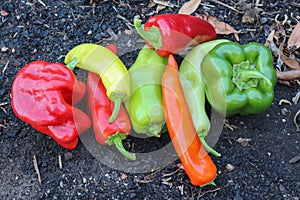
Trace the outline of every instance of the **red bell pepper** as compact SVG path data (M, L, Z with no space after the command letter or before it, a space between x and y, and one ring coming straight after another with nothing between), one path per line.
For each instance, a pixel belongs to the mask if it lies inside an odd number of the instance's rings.
M123 147L122 141L126 138L130 131L131 127L130 120L124 106L121 104L119 112L114 121L110 123L108 119L109 119L113 111L113 101L110 100L106 94L106 90L99 75L89 71L87 82L87 105L88 111L92 119L95 136L96 141L101 144L115 145L116 148L127 158L132 160L136 160L135 154L129 152Z
M142 28L141 21L137 19L134 19L134 24L136 29L140 36L146 40L147 45L152 48L155 49L160 56L167 56L171 54L175 54L179 52L189 46L193 44L195 45L201 43L216 39L216 32L214 28L211 24L204 20L198 17L184 14L163 14L150 17L144 25L144 29Z
M45 61L33 61L22 68L17 74L13 82L11 91L12 97L11 103L14 113L22 120L28 123L37 130L53 138L60 145L68 149L73 149L77 146L79 134L87 130L91 125L91 121L87 114L73 106L76 104L83 98L86 88L84 82L79 82L73 72L63 64L55 63L49 63Z
M203 186L209 184L214 184L213 181L216 176L217 168L201 144L200 140L195 129L190 111L183 92L178 73L178 66L174 57L170 54L167 68L162 77L162 86L163 104L167 128L174 147L181 161L185 171L189 177L192 184L198 186Z

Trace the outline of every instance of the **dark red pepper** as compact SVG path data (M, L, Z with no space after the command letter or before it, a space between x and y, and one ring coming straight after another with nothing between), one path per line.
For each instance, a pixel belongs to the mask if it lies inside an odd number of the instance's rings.
M137 31L146 41L146 42L151 48L155 49L160 56L167 56L171 54L175 54L179 52L189 46L193 44L197 44L205 42L216 39L216 32L214 28L211 24L204 20L198 17L184 14L163 14L150 17L144 25L144 29L142 28L141 21L137 19L134 19L134 24Z
M130 120L125 108L122 104L118 113L114 121L111 124L108 119L109 119L113 111L114 103L107 97L106 90L101 80L99 75L91 72L89 72L87 82L87 105L88 111L92 119L95 136L96 141L101 144L115 145L116 148L127 158L132 160L136 160L135 154L129 152L123 147L122 141L126 138L130 131L131 127Z
M32 127L41 132L52 137L60 145L68 149L73 149L77 146L78 140L78 135L91 127L91 120L83 111L73 106L79 102L83 97L85 93L85 85L83 82L79 82L73 72L63 64L55 63L49 63L45 61L34 61L23 67L17 74L12 85L12 91L11 89L12 98L11 102L13 110L17 117L31 125Z

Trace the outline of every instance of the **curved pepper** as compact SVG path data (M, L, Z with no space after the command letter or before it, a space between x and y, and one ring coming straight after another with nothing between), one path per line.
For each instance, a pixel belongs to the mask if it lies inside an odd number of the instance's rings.
M205 92L206 88L205 83L202 79L201 73L200 71L201 63L205 55L217 45L221 43L230 42L227 40L214 40L200 44L195 47L186 55L179 68L180 78L184 93L186 99L191 113L195 128L202 143L207 152L208 152L215 156L219 157L221 155L206 144L205 139L209 131L210 127L210 122L205 109L205 103L206 99L205 96Z
M167 64L167 58L159 56L155 51L151 49L146 45L139 53L137 58L135 62L129 69L131 88L132 93L129 99L125 104L130 116L131 122L134 130L138 133L142 133L146 134L150 136L158 137L160 136L165 123L164 111L162 105L161 78Z
M147 44L152 48L155 49L160 56L167 56L171 54L176 54L187 47L191 45L200 43L205 42L216 39L216 32L214 28L211 24L204 20L198 17L184 14L163 14L150 17L145 24L143 30L140 20L134 18L134 24L137 31L141 37L145 39Z
M214 184L213 181L216 177L217 169L215 165L207 153L202 146L193 123L191 115L189 111L188 105L185 99L183 89L182 89L178 72L178 67L176 61L171 54L169 58L168 66L162 77L162 85L163 103L166 119L166 123L171 140L178 155L181 161L185 171L189 177L192 184L198 186L203 186L209 184Z
M115 145L116 148L127 158L132 160L136 160L135 154L130 153L123 147L122 141L126 138L129 133L131 128L130 121L129 117L123 105L121 105L120 110L114 122L110 123L109 124L108 120L112 113L112 101L108 99L106 94L106 90L99 76L100 75L90 72L89 71L87 81L87 105L88 111L92 119L95 136L96 141L101 144Z
M227 42L229 43L220 44L207 54L203 60L201 67L202 75L207 87L206 94L208 100L212 107L219 112L231 116L235 114L247 115L248 114L256 114L264 112L271 104L274 97L274 89L277 79L275 70L273 66L272 55L269 49L261 44L253 42L242 46L232 42Z
M121 103L127 100L130 94L130 80L129 75L127 69L121 60L110 50L100 45L89 43L85 43L75 47L70 51L67 54L64 62L92 72L96 73L100 76L103 83L106 89L106 93L110 100L114 101L114 110L108 122L113 122L115 119L119 111Z
M85 92L85 84L78 81L72 71L63 64L55 63L49 63L45 61L34 61L23 67L17 74L12 85L12 108L17 117L28 123L37 130L52 137L57 143L66 148L73 149L76 147L78 140L78 135L88 129L91 125L90 119L84 112L73 106L81 100Z

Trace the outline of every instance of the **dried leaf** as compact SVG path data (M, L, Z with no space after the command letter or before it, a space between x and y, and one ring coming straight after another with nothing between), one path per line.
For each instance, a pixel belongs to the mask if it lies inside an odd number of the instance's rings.
M166 8L166 6L162 5L157 5L156 10L157 13L162 10Z
M300 78L300 70L289 70L291 71L287 71L281 72L283 71L279 71L275 72L277 73L277 78L281 80L289 81L293 80L298 79Z
M285 43L286 38L286 34L284 26L281 24L274 23L274 24L270 26L270 30L272 31L275 30L274 39L276 40L276 44L279 45L282 43Z
M208 16L204 15L199 17L207 21L214 26L215 29L217 34L226 35L230 34L234 34L236 40L239 41L239 39L238 34L242 32L240 31L238 31L233 28L233 27L228 24L227 23L218 21L215 17L211 16Z
M189 15L196 11L199 6L201 2L201 0L191 0L189 1L184 3L182 7L179 9L178 13L181 14L187 14Z
M297 24L292 32L288 41L288 48L290 49L294 47L297 47L294 49L298 49L300 46L300 22L297 23L299 24Z
M300 64L297 60L290 57L286 56L282 53L281 54L281 58L284 63L292 69L296 70L300 70Z

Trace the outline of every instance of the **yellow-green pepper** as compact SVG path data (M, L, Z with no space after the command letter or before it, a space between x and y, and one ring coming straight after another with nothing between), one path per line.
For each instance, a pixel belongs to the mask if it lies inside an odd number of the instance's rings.
M121 102L125 101L129 98L130 92L130 80L127 68L125 66L121 60L110 50L100 45L89 43L84 43L76 46L68 52L65 58L64 63L75 66L95 73L99 75L106 89L106 93L109 99L114 102L114 109L109 121L110 122L114 121L120 109Z
M125 103L125 105L130 117L132 126L136 133L142 133L147 135L156 137L160 137L162 131L165 124L165 118L162 103L161 78L164 71L166 67L168 61L168 57L162 57L157 54L155 50L150 49L150 48L146 46L141 49L138 55L134 64L129 68L129 72L131 85L131 95L129 99Z

